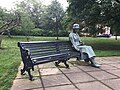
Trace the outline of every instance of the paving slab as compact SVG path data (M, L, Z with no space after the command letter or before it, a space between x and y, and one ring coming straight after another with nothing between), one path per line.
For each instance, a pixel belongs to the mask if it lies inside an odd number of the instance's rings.
M44 86L45 87L53 86L62 85L71 84L71 82L64 76L66 75L61 74L59 75L53 75L47 76L43 76L42 79Z
M104 62L104 58L102 57L96 57L95 59L98 64L103 64Z
M115 63L113 64L108 64L110 65L120 69L120 63Z
M120 60L115 57L102 57L103 63L106 64L115 63L119 63L120 61Z
M119 79L115 79L107 80L102 81L102 82L110 87L114 90L120 90L120 77Z
M53 87L45 88L45 90L78 90L78 89L74 87L76 86L71 85L63 85L65 86L61 86Z
M118 77L104 71L96 71L94 72L86 72L88 73L95 78L99 80L109 79L116 78Z
M66 74L66 76L74 83L85 82L92 81L96 80L89 75L83 72L79 72L81 73L74 73Z
M102 64L105 64L116 63L111 60L108 60L105 58L103 58L102 62L101 60Z
M90 71L97 71L102 70L100 68L96 68L91 66L77 66L78 68L82 70L87 72Z
M70 63L74 66L88 66L88 64L83 61L85 60L79 60L81 61L77 60L72 60L68 63Z
M30 89L28 90L38 88L42 88L42 86L41 82L39 78L35 78L35 80L34 81L30 81L27 77L26 79L15 79L13 83L13 87L12 85L11 90L25 90Z
M116 61L117 59L120 63L120 57L116 56L117 57L111 57L114 58Z
M95 82L82 83L76 84L77 87L81 90L112 90L112 89L97 81L93 81Z
M113 70L118 69L116 67L112 66L110 64L108 65L101 65L100 69L105 70Z
M62 72L57 68L42 68L44 69L40 69L39 72L40 72L42 76L47 75L48 75L61 74Z
M73 61L77 61L73 59L68 60L67 62L69 65L69 67L73 67L74 66L70 63ZM59 66L59 68L65 68L65 64L64 63L60 63Z
M51 63L39 64L38 67L39 69L44 68L56 68L55 64L53 62L49 62Z
M35 88L33 89L27 89L30 90L45 90L42 88Z
M82 72L82 70L81 70L77 67L72 67L68 68L59 68L62 72L66 74L67 73L71 73Z
M106 70L111 73L112 73L112 74L117 76L120 77L120 69L116 69L118 70Z

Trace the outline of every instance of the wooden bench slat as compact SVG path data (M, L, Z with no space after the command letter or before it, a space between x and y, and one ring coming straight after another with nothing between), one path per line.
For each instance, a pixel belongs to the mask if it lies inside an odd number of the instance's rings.
M46 56L50 54L56 54L56 52L49 52L47 53L31 53L31 56L45 56L46 54Z
M56 45L52 44L53 45L47 44L49 45L42 44L44 45L39 44L41 45L22 45L22 47L28 48L32 48L36 47L37 48L42 48L40 47L45 48L49 48L56 47Z
M56 54L45 56L44 56L33 58L31 59L42 59L54 57L58 56L56 57L60 56L67 55L67 53L59 53L61 54Z
M34 50L30 50L31 53L35 53L40 52L40 53L45 52L56 52L56 49L54 48L51 49L51 48L47 49L40 49Z

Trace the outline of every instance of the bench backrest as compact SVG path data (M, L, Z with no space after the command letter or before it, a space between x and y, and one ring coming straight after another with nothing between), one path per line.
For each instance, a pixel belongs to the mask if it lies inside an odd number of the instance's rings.
M33 41L35 42L18 42L18 47L20 47L21 51L22 54L22 48L24 50L25 49L29 49L31 53L31 57L34 58L32 57L44 56L53 54L62 53L66 53L64 52L69 53L74 53L75 50L74 49L72 46L71 42L69 41L41 41L37 42Z

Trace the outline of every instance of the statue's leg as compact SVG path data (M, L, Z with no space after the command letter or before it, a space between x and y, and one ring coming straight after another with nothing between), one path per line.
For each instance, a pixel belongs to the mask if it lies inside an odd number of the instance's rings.
M95 62L95 57L91 57L93 58L90 58L91 65L94 67L100 68L99 67L101 66Z
M89 64L90 60L90 58L89 58L87 53L83 53L83 58L85 62Z

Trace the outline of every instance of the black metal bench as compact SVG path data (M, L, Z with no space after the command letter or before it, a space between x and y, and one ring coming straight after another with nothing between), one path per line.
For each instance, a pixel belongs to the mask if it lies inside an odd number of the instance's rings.
M69 66L66 61L72 57L76 57L78 58L80 57L80 53L75 50L72 46L71 42L69 41L37 41L39 42L35 41L33 42L18 42L18 46L20 49L22 59L24 66L22 70L21 68L21 74L24 74L25 71L27 71L29 76L29 79L32 80L33 80L33 78L30 72L31 68L34 72L34 65L35 65L51 62L56 61L55 64L57 67L59 63L62 62L65 64L66 68L70 67Z

